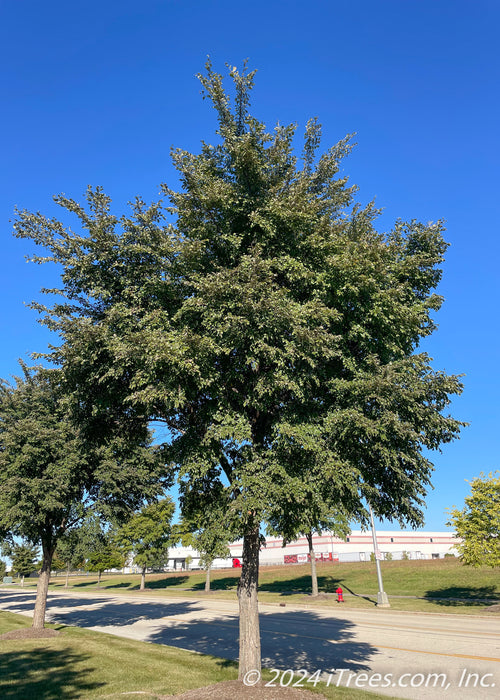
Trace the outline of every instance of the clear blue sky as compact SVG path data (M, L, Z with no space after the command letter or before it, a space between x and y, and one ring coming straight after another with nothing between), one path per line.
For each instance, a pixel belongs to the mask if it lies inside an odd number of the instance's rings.
M26 1L0 3L0 45L2 72L0 219L2 223L1 326L0 377L15 374L17 358L45 348L50 336L23 304L36 296L39 288L56 284L56 271L24 262L31 245L10 236L14 206L58 214L50 195L62 192L79 199L88 184L100 184L114 198L118 213L136 193L150 200L157 196L159 182L177 183L168 155L172 145L197 151L200 139L213 139L214 115L208 103L201 100L196 77L210 53L216 69L223 70L225 61L238 66L246 56L258 71L252 111L272 127L276 121L298 123L300 132L309 117L317 115L324 126L324 148L355 131L358 147L345 163L345 170L360 187L359 201L373 199L384 209L379 228L389 228L396 218L447 219L449 249L441 291L447 301L438 316L439 330L426 345L437 369L466 374L464 395L454 402L453 414L471 423L457 442L435 456L434 492L429 493L426 528L443 529L446 506L461 504L469 488L464 479L498 468L499 402L498 344L499 262L499 51L500 4L495 0L350 0L238 2L174 0Z

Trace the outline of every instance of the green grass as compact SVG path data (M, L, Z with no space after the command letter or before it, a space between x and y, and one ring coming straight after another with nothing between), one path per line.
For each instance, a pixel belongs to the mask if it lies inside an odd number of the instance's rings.
M154 698L158 695L174 694L237 677L237 663L165 646L133 641L88 630L56 625L49 625L62 631L56 638L20 640L3 640L0 658L0 697L4 700L72 700L78 698L97 698L116 699L124 693L140 692L142 697ZM316 689L330 699L355 700L381 700L381 696L357 690L329 687L319 683ZM0 611L0 633L29 626L31 621L23 616Z
M145 692L147 697L172 694L238 677L236 663L172 648L127 640L82 629L58 626L63 632L56 638L33 640L3 640L0 667L0 697L9 700L33 699L48 700L82 698L117 698L124 692ZM390 596L419 596L417 597L391 597L391 608L397 610L475 614L486 614L483 598L500 599L499 571L484 567L476 569L463 566L455 559L417 561L383 562L384 587ZM346 594L345 608L373 609L378 588L374 563L317 564L320 592L331 594L340 583ZM310 573L308 565L261 567L259 600L270 603L291 603L339 607L332 596L310 598ZM178 572L147 576L146 596L203 596L205 572ZM239 570L220 570L212 574L213 598L235 598ZM103 591L138 595L140 576L105 575L101 586ZM317 690L329 698L357 699L382 697L356 690L318 686ZM0 633L30 625L26 617L0 612ZM96 591L96 576L69 579L73 591ZM64 576L52 580L51 587L59 591L64 585ZM32 579L26 585L37 585Z
M475 614L482 612L490 604L483 599L500 600L500 587L498 570L485 567L474 568L464 566L455 558L437 560L382 562L384 587L389 596L410 596L406 598L391 597L391 607L396 610ZM376 603L377 583L375 563L318 563L317 567L320 592L333 594L338 585L342 586L346 595L345 607L372 609ZM309 565L261 567L259 599L263 602L285 602L301 604L336 606L334 596L320 599L316 601L310 598L310 572ZM153 574L146 576L147 594L190 596L204 594L205 572L179 572L167 574ZM234 598L240 571L231 569L212 572L212 595L223 598ZM114 593L138 591L140 579L139 575L105 575L100 588ZM96 577L84 577L70 579L71 586L76 590L96 590ZM64 585L64 577L52 581L52 587L59 588Z

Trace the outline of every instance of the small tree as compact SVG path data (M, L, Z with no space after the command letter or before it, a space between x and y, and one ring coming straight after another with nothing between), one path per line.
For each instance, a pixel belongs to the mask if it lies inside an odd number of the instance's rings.
M455 528L456 536L463 540L456 546L465 564L474 566L487 565L493 567L500 567L500 471L486 475L482 474L470 482L471 488L471 494L465 498L465 504L463 510L453 507L450 511L450 520L447 524Z
M124 566L125 560L122 552L118 549L108 542L100 548L89 555L86 563L86 567L89 571L98 573L97 588L100 588L102 573L107 570L118 568L122 568Z
M184 546L192 546L200 555L199 564L206 570L205 592L210 592L210 572L214 560L219 557L230 557L230 552L228 544L235 539L234 531L228 529L224 511L227 505L223 492L220 488L211 486L207 484L200 489L190 482L182 482L181 487L181 501L183 516L181 522L177 525L178 537Z
M169 497L147 505L137 512L117 530L115 537L115 542L127 554L133 553L133 562L141 568L141 579L140 590L144 590L146 570L168 557L168 548L173 544L172 535L172 526L171 521L175 510L175 506Z
M101 588L101 579L103 572L109 569L120 569L125 565L126 555L119 547L116 541L116 530L107 523L93 515L86 520L78 530L78 537L80 541L80 550L85 561L84 565L87 570L97 573L97 588Z
M56 572L56 576L58 574L57 573L62 571L66 568L66 564L59 556L57 550L54 553L51 564L51 572Z
M2 578L5 576L6 570L6 563L5 561L0 559L0 578Z
M228 535L222 526L218 528L208 528L200 530L195 536L196 548L200 555L199 564L206 570L205 588L205 592L209 593L211 585L210 573L213 563L216 558L226 558L230 556L230 552L228 544Z
M71 570L82 565L83 559L82 543L80 538L78 529L73 529L66 533L59 539L55 555L63 564L63 566L66 570L66 576L64 588L68 588L69 582L69 574Z
M283 546L301 536L305 536L307 540L311 571L311 593L313 597L319 594L316 565L316 555L313 544L314 533L321 534L324 529L337 536L344 538L350 533L348 513L343 505L335 502L335 492L334 479L330 479L323 469L319 471L312 462L307 471L308 477L305 481L302 475L297 477L293 486L289 493L281 494L271 511L272 516L267 530L275 535L283 534ZM352 503L351 518L356 514L360 518L364 517L362 511ZM306 451L302 460L308 460L308 455Z
M16 572L17 575L21 577L21 586L24 587L24 578L37 570L39 562L39 547L27 543L22 544L13 544L10 549L6 552L11 558L12 562L12 570Z
M89 571L98 573L97 588L100 588L102 573L107 570L117 568L123 568L126 557L123 552L117 545L115 538L115 532L104 524L100 522L98 518L92 517L85 522L80 529L79 536L81 540L81 547L85 560L85 568Z

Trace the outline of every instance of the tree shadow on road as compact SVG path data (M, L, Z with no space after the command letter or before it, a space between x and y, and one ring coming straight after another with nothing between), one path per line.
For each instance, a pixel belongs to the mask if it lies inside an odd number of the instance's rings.
M305 669L312 673L318 669L347 668L354 671L369 669L368 661L378 651L371 645L354 639L355 624L343 618L326 618L313 611L276 612L260 614L262 661L264 667L286 669ZM231 660L238 659L238 616L232 614L205 621L201 620L183 621L152 633L146 641L164 644Z
M87 693L105 684L87 681L88 674L95 670L94 668L82 668L81 664L90 657L80 654L76 654L68 650L60 649L50 649L41 647L27 650L18 650L2 651L0 658L0 697L4 700L24 700L31 698L38 700L70 700L78 698L87 697Z
M85 608L86 601L81 601L80 609L74 609L51 613L48 607L51 621L79 627L88 627L127 626L143 620L156 620L183 615L196 610L198 606L196 602L154 603L125 601L119 602L107 600L103 602L97 607L89 610ZM62 601L59 606L67 608Z
M109 599L105 597L88 597L76 599L64 596L54 596L49 594L47 605L47 611L52 606L63 606L66 608L88 606L102 604L106 603ZM2 609L9 612L18 613L33 611L35 603L35 595L27 596L14 595L9 597L4 596L0 596L0 604L2 604Z
M189 577L186 575L179 575L175 576L171 576L160 579L151 579L150 581L146 575L145 590L164 590L173 587L177 587L189 583ZM134 584L130 582L124 582L112 583L106 580L102 580L100 589L105 590L111 590L118 589L136 591L140 589L139 582ZM84 588L96 590L97 585L95 580L91 582L82 582L74 584L72 587L76 589Z
M17 601L21 604L25 602L31 601L34 606L35 598L35 593L29 594L21 594L13 593L9 594L5 593L0 593L0 603L8 603L10 604Z
M197 601L188 601L149 603L141 600L133 601L127 600L121 601L111 600L107 597L92 597L72 598L65 596L50 596L47 602L47 617L49 621L80 627L107 626L121 626L130 625L141 620L161 619L185 614L194 611L199 607ZM13 613L32 612L34 607L34 597L26 598L27 602L19 602L19 596L13 596L10 601L1 596L0 602L7 603L2 609ZM59 612L54 608L63 608Z

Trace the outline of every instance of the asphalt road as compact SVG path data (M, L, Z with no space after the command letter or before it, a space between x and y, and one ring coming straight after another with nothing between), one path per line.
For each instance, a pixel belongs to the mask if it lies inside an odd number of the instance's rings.
M403 698L440 698L457 695L463 698L498 698L500 694L500 618L394 612L381 609L369 611L260 604L263 666L276 669L276 682L287 683L291 674L281 675L287 668L295 671L294 682L302 678L303 687L310 687L306 680L319 669L323 680ZM51 621L84 627L133 639L168 645L236 660L238 653L237 602L214 599L172 598L72 593L50 593L47 618ZM32 615L35 593L2 589L0 593L0 608L13 612Z

